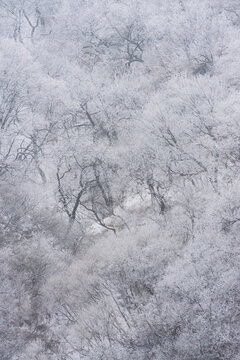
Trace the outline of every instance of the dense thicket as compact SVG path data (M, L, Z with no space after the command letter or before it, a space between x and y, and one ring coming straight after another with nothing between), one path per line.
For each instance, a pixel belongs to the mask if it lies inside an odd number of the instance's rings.
M239 264L240 198L239 192L240 170L240 62L240 5L238 0L67 0L0 0L0 325L0 358L4 360L153 360L239 360L240 346L240 311Z

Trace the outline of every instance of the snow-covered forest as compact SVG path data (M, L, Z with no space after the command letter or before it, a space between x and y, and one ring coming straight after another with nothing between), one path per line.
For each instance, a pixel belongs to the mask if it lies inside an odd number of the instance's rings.
M0 360L240 360L240 4L238 0L0 0Z

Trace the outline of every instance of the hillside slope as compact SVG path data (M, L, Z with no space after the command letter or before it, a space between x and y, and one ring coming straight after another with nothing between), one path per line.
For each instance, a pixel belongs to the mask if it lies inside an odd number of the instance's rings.
M239 286L240 252L239 242L240 210L239 184L240 180L240 61L240 6L238 0L147 0L88 0L0 0L0 304L0 359L8 360L239 360L240 346L240 290Z

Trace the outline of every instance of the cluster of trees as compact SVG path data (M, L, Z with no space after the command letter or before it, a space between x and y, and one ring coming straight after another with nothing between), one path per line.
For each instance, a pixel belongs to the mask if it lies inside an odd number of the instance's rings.
M100 360L180 360L238 360L240 349L239 303L240 299L239 278L239 250L240 200L238 186L240 178L240 141L239 106L240 76L239 57L240 6L237 0L180 0L134 0L127 2L119 0L0 0L0 279L0 357L4 360L75 360L79 359Z

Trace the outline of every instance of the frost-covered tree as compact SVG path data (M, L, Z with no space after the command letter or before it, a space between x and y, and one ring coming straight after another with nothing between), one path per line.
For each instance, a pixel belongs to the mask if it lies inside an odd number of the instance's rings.
M193 360L238 360L240 351L239 302L239 247L240 201L238 191L240 177L239 96L240 87L239 58L240 7L238 1L182 0L160 1L86 0L0 0L0 273L1 282L0 301L0 357L4 360L65 360L72 359L107 360Z

